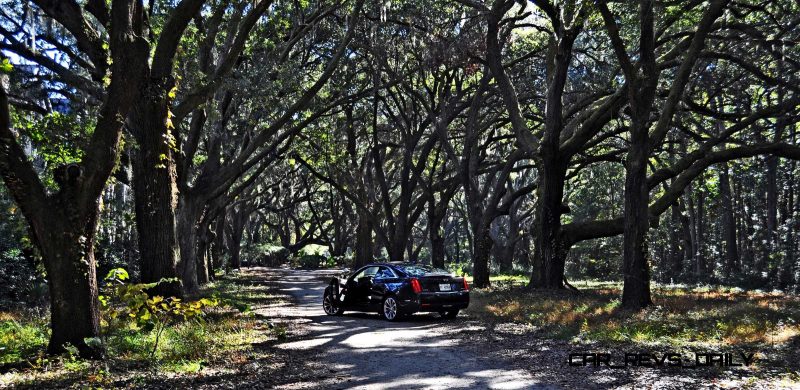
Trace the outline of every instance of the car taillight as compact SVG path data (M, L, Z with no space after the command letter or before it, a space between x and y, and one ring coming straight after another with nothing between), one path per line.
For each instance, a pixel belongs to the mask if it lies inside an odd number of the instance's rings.
M418 294L422 292L422 289L420 284L418 280L414 278L413 277L410 281L411 286L414 293Z
M463 278L463 290L465 291L469 291L469 285L466 279L467 278Z

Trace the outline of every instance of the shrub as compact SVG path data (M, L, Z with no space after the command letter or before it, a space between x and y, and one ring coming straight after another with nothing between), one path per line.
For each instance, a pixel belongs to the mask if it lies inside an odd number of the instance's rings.
M281 246L267 243L244 247L242 250L242 258L245 263L250 264L254 264L270 266L277 266L287 261L290 255L289 250Z
M185 302L175 297L150 296L146 291L162 283L173 281L163 279L157 283L141 284L126 284L125 282L129 277L127 272L123 268L111 269L105 279L108 284L107 295L100 295L100 301L105 313L104 322L111 328L123 326L145 330L151 330L155 332L155 338L150 355L155 356L163 333L169 326L185 321L202 317L204 308L218 305L217 300L204 298L193 302Z
M298 259L298 263L301 268L315 269L320 267L325 261L325 257L315 254L307 254L299 257Z

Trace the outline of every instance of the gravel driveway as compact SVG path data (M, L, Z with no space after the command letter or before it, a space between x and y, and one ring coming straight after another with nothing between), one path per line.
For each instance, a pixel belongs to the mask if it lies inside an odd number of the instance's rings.
M277 285L279 290L292 298L292 304L273 308L266 315L280 322L294 323L304 333L303 337L293 337L287 342L276 344L275 347L307 356L310 351L318 372L328 373L310 380L283 385L277 388L290 389L321 388L332 389L473 389L546 389L555 387L537 382L530 374L517 368L512 368L472 348L465 348L466 341L447 331L467 324L460 319L444 320L433 314L417 314L402 322L390 323L379 318L377 313L347 313L341 317L328 316L323 312L321 302L327 279L332 275L332 271L310 271L279 269L265 269Z

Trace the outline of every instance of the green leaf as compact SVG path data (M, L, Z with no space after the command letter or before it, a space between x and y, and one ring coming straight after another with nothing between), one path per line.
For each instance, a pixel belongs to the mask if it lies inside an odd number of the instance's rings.
M108 281L115 280L123 281L129 279L129 275L127 271L125 269L121 268L116 268L111 270L110 270L104 279Z
M205 298L203 298L198 301L201 305L206 306L216 306L217 304L218 303L214 300L209 299Z
M13 66L7 58L4 58L0 64L0 73L11 73L13 69Z
M85 342L87 346L94 348L100 348L102 345L102 341L100 338L96 337L92 337L90 338L84 338L84 342Z

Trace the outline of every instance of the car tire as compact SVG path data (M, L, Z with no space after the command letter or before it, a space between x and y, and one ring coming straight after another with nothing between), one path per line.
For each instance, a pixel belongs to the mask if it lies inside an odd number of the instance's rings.
M388 321L396 321L400 320L403 316L397 301L395 297L390 296L383 299L381 306L380 314L382 318Z
M327 315L334 316L340 316L345 312L342 308L334 305L334 301L335 299L334 295L329 291L331 290L326 290L323 297L323 309Z
M453 310L449 311L443 311L439 313L443 318L450 319L455 319L459 313L459 310Z

